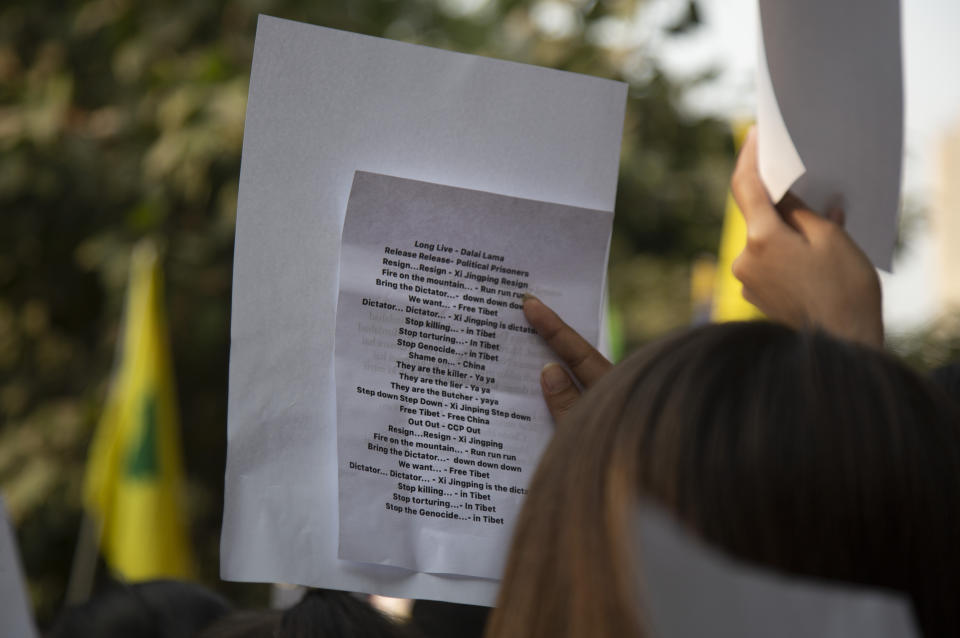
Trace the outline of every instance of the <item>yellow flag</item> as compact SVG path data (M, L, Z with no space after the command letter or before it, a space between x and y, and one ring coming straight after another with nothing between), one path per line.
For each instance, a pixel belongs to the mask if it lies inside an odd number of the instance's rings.
M703 255L695 259L691 267L690 284L691 314L691 325L702 325L708 323L711 317L716 276L716 259L711 255Z
M162 296L162 277L155 248L150 243L142 243L135 248L132 257L120 357L104 411L90 449L84 487L84 504L100 524L102 550L108 565L119 576L131 582L159 578L190 578L194 573L183 503L185 484L182 467L179 428L171 361Z
M715 277L711 319L718 322L756 319L764 317L760 311L742 297L742 286L732 273L732 263L745 247L747 230L742 214L732 196L728 193ZM748 124L735 125L735 139L737 148L740 148L749 129Z
M606 307L607 311L606 316L606 330L608 355L611 361L615 363L619 362L623 358L626 347L622 315L618 309L608 301Z

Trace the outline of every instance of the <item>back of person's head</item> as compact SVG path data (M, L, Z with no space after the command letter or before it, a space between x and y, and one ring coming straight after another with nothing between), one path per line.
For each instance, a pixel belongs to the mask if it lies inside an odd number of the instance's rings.
M275 638L278 634L283 616L283 612L279 610L264 610L238 610L229 614L212 624L205 630L199 634L198 638Z
M307 591L299 603L283 612L271 610L237 612L220 620L201 634L199 638L399 638L406 635L402 628L375 609L365 601L345 592L317 589Z
M887 354L815 333L804 333L764 321L707 326L652 344L618 366L585 395L561 423L534 476L518 524L497 606L487 636L564 637L643 636L646 632L634 570L636 550L632 522L641 497L659 504L705 541L738 559L793 574L901 591L910 598L919 625L926 636L960 635L960 610L954 605L960 582L960 422L956 406L927 381Z
M197 584L170 580L158 580L134 584L114 583L85 603L65 608L60 614L51 630L47 634L48 638L127 638L133 636L140 638L193 638L199 631L230 610L230 604L220 596Z
M953 362L932 371L931 378L939 387L960 406L960 362Z

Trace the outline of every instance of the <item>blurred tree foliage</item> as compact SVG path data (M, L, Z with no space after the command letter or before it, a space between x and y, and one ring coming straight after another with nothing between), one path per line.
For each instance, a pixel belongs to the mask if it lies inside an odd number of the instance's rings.
M535 4L513 0L195 0L170 2L9 0L0 7L0 409L0 485L16 524L32 594L41 622L47 621L62 602L80 515L79 491L87 446L101 406L114 357L130 246L143 235L156 236L165 247L168 302L189 477L193 535L205 582L219 589L217 559L224 462L232 245L245 102L257 13L261 12L347 30L625 80L630 86L610 274L613 303L620 308L628 343L635 345L688 320L689 263L700 253L715 253L732 151L727 124L684 114L679 104L686 86L665 76L645 41L610 46L603 37L632 17L642 0L544 0ZM682 37L700 24L696 3L678 0L678 19L662 29L670 37ZM237 585L227 595L247 596Z
M887 342L887 347L916 368L922 371L928 371L960 361L960 312L956 310L946 313L930 324L905 333L889 336Z

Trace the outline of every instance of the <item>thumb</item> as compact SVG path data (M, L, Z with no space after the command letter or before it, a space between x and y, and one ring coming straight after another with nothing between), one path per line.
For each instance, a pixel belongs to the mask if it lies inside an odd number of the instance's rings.
M549 363L542 369L540 378L543 395L551 415L556 423L569 411L580 397L580 392L570 376L562 366L556 363Z

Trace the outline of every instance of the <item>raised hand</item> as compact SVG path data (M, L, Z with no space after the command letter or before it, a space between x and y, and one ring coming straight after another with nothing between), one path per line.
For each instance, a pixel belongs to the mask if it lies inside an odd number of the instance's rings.
M743 145L731 183L732 192L745 218L747 229L747 246L733 264L733 275L743 283L743 296L771 318L798 328L817 326L839 337L878 347L883 344L880 283L876 272L866 256L844 230L842 211L832 211L824 218L810 210L799 200L789 195L775 208L761 181L757 166L756 131L752 129Z
M555 312L534 296L526 295L523 304L523 311L528 321L574 375L577 382L584 388L588 388L612 367L611 363L595 348L561 319ZM549 410L556 423L574 404L582 392L563 366L556 363L548 363L541 372L541 387Z

